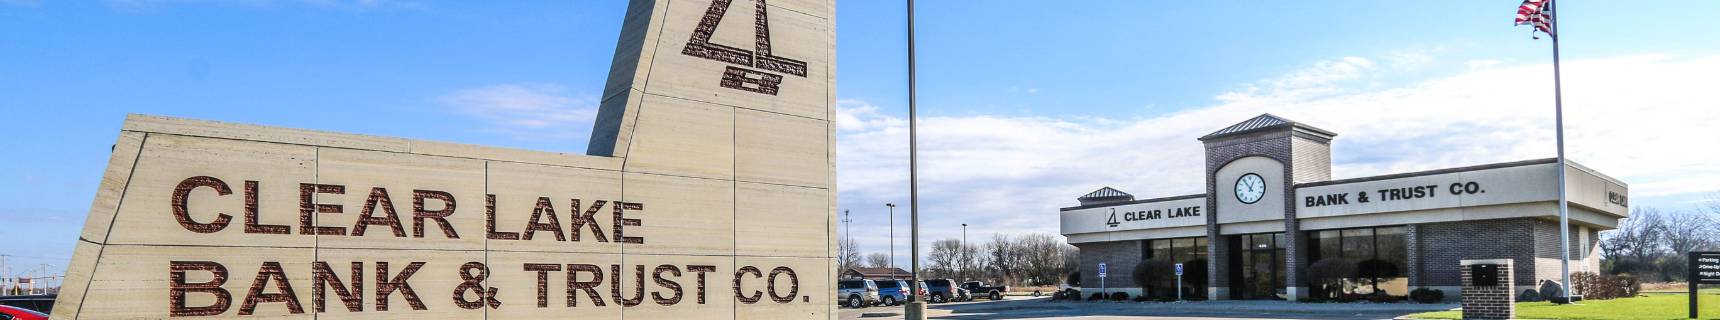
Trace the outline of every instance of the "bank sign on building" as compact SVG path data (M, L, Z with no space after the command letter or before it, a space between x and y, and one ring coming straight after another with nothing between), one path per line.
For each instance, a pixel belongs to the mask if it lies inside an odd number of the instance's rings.
M1188 269L1180 289L1173 281L1154 285L1158 293L1212 299L1295 299L1316 296L1388 294L1400 297L1417 288L1440 289L1451 299L1460 294L1460 260L1513 259L1518 288L1531 289L1542 280L1560 280L1558 162L1553 158L1338 180L1331 180L1330 145L1337 134L1268 114L1233 125L1200 138L1206 147L1205 193L1146 199L1107 187L1079 198L1082 205L1061 210L1061 233L1081 250L1083 284L1098 284L1096 265L1106 263L1112 271L1105 283L1115 290L1142 294L1128 272L1143 260L1158 259L1184 264ZM1566 172L1570 203L1572 272L1599 271L1598 231L1611 229L1629 213L1627 184L1572 162ZM1328 258L1356 264L1360 277L1345 282L1338 292L1314 292L1307 279L1309 265Z
M124 123L52 315L54 319L255 318L284 319L834 319L834 166L833 5L828 1L637 0L630 4L587 155L567 154L131 114Z

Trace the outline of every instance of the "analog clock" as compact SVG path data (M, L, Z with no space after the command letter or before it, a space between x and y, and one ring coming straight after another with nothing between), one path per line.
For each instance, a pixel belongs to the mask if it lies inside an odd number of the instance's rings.
M1236 180L1235 189L1235 193L1238 200L1246 204L1252 204L1257 202L1264 196L1265 188L1265 183L1262 177L1253 173L1247 173Z

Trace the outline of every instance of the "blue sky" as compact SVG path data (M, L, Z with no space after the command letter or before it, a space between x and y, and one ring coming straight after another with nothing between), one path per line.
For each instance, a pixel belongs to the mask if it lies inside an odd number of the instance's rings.
M1199 135L1267 111L1341 133L1333 150L1337 179L1552 156L1550 40L1530 40L1528 28L1509 25L1518 1L1299 1L1185 2L1163 1L926 1L918 3L920 104L923 108L923 208L927 239L960 236L959 223L969 223L976 239L995 233L1056 232L1056 211L1084 192L1110 185L1144 198L1199 193ZM0 0L0 151L0 241L24 264L65 265L126 112L575 153L583 151L625 7L622 1L476 2L382 0L82 1ZM1637 2L1566 0L1561 11L1571 158L1633 184L1633 204L1687 212L1720 187L1719 152L1690 147L1712 145L1710 124L1720 120L1720 105L1706 96L1720 81L1707 76L1720 71L1720 1ZM893 1L837 1L840 207L854 211L854 233L868 252L885 248L884 202L906 203L904 5Z

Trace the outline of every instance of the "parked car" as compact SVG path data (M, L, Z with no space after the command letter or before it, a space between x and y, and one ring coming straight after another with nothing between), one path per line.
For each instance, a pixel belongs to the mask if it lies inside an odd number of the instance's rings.
M35 295L22 295L0 296L0 306L9 306L32 311L39 313L50 313L57 297L57 294L39 294Z
M951 280L947 279L930 279L924 281L928 295L928 301L934 303L942 303L952 301L963 301L969 299L968 295L961 292L961 288L955 286Z
M32 310L9 306L0 305L0 320L48 320L48 315L38 312Z
M873 280L860 279L838 280L839 296L843 300L843 305L852 308L862 308L873 305L879 302L879 288Z
M961 287L968 290L977 296L982 296L992 300L1001 300L1006 297L1010 290L1009 286L985 286L983 282L974 281L961 284Z
M877 280L880 298L879 305L888 306L898 305L908 300L912 294L906 290L907 285L906 281L898 280Z

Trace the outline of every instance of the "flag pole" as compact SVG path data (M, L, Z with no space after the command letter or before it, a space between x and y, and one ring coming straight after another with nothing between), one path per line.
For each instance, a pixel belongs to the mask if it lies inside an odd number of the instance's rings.
M1570 231L1568 210L1567 183L1566 179L1567 161L1565 154L1562 114L1562 96L1560 80L1559 54L1558 13L1555 0L1549 0L1548 5L1551 12L1551 35L1553 46L1553 55L1555 94L1555 109L1557 152L1559 167L1559 201L1561 260L1563 292L1566 304L1575 304L1571 301L1570 252Z

